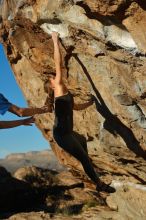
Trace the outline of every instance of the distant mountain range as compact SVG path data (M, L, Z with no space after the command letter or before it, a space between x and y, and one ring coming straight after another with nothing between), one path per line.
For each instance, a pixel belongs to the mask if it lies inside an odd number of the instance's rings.
M52 150L44 150L42 151L34 151L26 153L19 153L11 154L7 156L3 159L0 159L0 166L1 166L5 167L8 171L12 173L16 171L18 168L26 166L30 166L32 165L44 168L52 169L55 170L60 171L64 169L66 169L60 164L59 163Z

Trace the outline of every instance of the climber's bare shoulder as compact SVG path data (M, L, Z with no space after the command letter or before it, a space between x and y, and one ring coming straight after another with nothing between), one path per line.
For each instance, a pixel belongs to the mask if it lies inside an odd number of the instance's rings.
M57 97L62 96L68 93L68 89L67 88L64 84L65 83L61 83L55 82L54 85L54 96Z

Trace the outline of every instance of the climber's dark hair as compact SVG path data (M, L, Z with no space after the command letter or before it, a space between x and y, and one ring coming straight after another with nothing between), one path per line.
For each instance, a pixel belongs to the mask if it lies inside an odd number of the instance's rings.
M54 93L53 89L51 89L49 80L47 80L46 82L45 80L44 87L44 91L48 94L47 98L45 102L45 105L50 105L51 109L53 109L54 105Z
M56 74L57 73L51 72L48 74L48 78L53 78L51 77L55 78Z
M45 81L44 85L44 89L46 93L49 93L49 90L51 90L49 79L50 78L55 78L56 74L55 72L51 72L47 73L46 71L48 79L48 80Z

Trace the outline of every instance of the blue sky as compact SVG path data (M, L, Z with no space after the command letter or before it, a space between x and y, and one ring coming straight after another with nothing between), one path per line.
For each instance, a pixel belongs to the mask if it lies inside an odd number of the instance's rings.
M0 132L0 158L2 158L11 153L25 152L32 151L36 151L40 150L47 149L49 146L48 142L44 139L41 133L38 128L34 125L30 127L28 126L21 126L16 128L8 129L1 129ZM8 61L5 55L3 48L3 47L0 43L0 93L2 93L9 101L18 106L23 107L27 107L27 104L21 91L16 82L12 72ZM7 113L3 116L0 115L0 120L14 120L21 119L16 116L12 114L8 113Z

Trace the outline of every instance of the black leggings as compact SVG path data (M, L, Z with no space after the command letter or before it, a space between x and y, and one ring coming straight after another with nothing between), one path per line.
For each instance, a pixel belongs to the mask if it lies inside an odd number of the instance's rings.
M73 156L78 160L80 161L83 167L85 172L90 178L93 182L97 184L98 178L98 177L95 171L88 155L87 148L86 139L78 134L79 133L73 132L64 135L60 135L59 132L55 132L54 130L53 134L54 138L58 145L62 148L67 152Z

